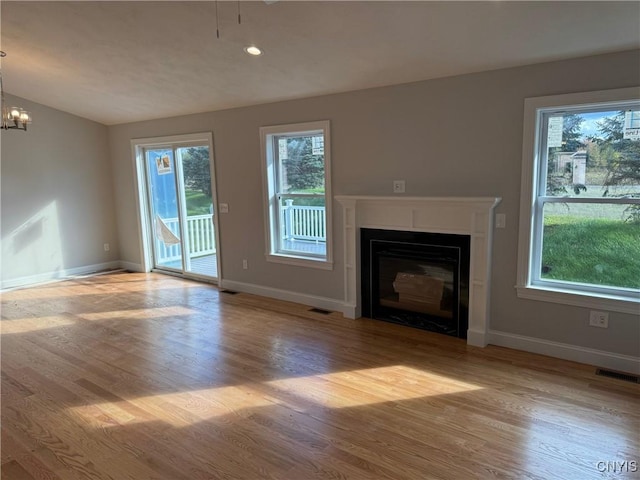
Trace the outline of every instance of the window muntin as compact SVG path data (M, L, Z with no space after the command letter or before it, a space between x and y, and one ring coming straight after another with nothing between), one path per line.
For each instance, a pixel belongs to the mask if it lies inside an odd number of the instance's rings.
M306 264L323 268L331 263L330 228L329 189L329 122L314 122L310 123L261 128L264 161L267 202L267 256L269 260L287 263Z
M639 297L640 289L640 140L635 131L635 119L640 117L640 102L635 101L542 108L536 110L536 143L534 151L534 170L539 174L534 180L528 285L592 295L618 296L631 299Z

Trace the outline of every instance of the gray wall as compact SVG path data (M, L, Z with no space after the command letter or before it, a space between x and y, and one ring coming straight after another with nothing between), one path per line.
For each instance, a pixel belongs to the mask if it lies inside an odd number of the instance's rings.
M491 329L635 356L640 350L640 324L638 316L611 313L608 330L588 328L588 309L517 299L515 290L522 151L523 101L528 97L635 86L640 84L640 52L632 51L333 95L110 127L109 136L113 164L121 259L140 264L139 235L136 217L130 138L213 131L219 202L230 204L230 213L221 215L221 236L224 279L338 299L343 297L343 247L340 227L342 219L338 205L334 203L335 270L321 271L265 262L262 186L258 130L259 126L327 119L331 121L333 194L391 194L393 179L406 179L407 195L430 196L499 196L504 199L496 211L507 214L507 228L495 232L491 309ZM249 260L249 270L242 270L242 258Z
M119 260L119 254L106 126L34 103L7 95L7 103L16 104L31 111L34 121L27 132L1 130L1 192L2 284L14 283L20 279L31 282L57 277L65 271ZM103 243L110 243L110 252L104 252Z

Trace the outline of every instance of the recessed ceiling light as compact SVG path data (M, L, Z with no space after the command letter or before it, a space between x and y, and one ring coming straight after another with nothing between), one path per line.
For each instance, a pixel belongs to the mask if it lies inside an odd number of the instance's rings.
M255 46L251 45L252 46L245 47L244 50L249 54L254 56L258 56L262 54L263 53L262 50Z

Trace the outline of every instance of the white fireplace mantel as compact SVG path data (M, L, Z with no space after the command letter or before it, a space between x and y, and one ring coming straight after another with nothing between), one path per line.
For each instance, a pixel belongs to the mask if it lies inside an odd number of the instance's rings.
M394 196L362 196L342 195L334 197L343 207L343 220L345 280L344 307L343 311L348 318L359 318L361 314L360 255L359 230L365 228L470 235L470 247L469 324L467 334L467 344L484 347L488 341L491 260L493 221L493 209L502 199L498 197L416 197Z

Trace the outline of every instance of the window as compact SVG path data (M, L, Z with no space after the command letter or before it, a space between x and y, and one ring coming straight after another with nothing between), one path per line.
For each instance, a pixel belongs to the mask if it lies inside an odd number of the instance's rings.
M265 187L267 259L271 261L332 269L330 170L330 141L328 121L288 125L264 127L260 128Z
M526 99L525 106L521 215L517 294L522 297L589 307L595 307L637 314L640 308L640 134L640 89L633 88L598 92Z

